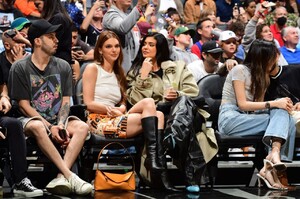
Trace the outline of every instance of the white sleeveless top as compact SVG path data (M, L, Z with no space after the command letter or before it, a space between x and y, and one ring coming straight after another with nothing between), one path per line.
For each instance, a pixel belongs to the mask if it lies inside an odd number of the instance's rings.
M103 69L100 65L97 65L98 71L96 83L95 88L94 99L96 102L100 102L107 106L111 106L113 107L120 102L121 98L121 93L117 78L114 72L110 73L109 73Z

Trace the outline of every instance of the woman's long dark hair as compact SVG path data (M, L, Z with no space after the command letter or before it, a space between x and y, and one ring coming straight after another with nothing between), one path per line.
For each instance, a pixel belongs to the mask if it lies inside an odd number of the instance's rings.
M138 53L136 57L133 62L132 67L131 65L130 71L134 70L133 71L133 75L138 75L140 69L145 58L143 56L142 52L142 48L144 45L146 38L151 37L153 37L156 41L156 47L157 51L156 56L157 65L160 67L161 67L161 63L165 61L170 60L170 55L169 48L167 40L164 35L154 32L155 33L150 33L144 37L142 41L141 42Z
M254 97L254 101L262 101L264 97L265 92L270 83L270 75L269 77L270 70L276 63L277 65L277 57L280 53L276 46L275 46L273 42L257 39L252 43L244 61L244 64L250 69L251 73L251 93L252 93Z
M112 31L104 30L99 36L96 43L94 53L94 59L96 63L98 63L103 66L104 62L103 56L100 52L99 49L101 49L106 41L111 38L114 38L118 40L120 45L120 54L118 58L114 63L113 70L117 78L120 88L122 97L120 103L118 104L126 104L126 95L127 83L124 71L122 65L123 59L123 55L121 47L121 42L118 36Z
M71 23L72 21L69 15L66 10L63 6L60 0L43 0L44 4L42 14L41 12L42 18L43 18L47 20L51 19L56 13L62 13L66 19L69 19Z

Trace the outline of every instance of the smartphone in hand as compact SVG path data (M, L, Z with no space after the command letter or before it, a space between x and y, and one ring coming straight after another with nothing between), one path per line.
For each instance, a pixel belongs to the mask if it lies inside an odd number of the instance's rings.
M72 49L72 51L76 51L74 52L81 50L81 46L73 46Z
M60 129L59 132L59 136L62 138L60 139L67 140L67 134L65 129Z

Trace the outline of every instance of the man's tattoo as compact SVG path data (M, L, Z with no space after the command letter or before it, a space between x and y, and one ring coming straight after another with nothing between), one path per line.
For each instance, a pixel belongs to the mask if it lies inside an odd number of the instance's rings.
M69 103L64 103L66 104L63 104L58 114L58 119L57 117L58 121L58 124L63 123L61 124L65 124L65 122L69 114L70 107Z

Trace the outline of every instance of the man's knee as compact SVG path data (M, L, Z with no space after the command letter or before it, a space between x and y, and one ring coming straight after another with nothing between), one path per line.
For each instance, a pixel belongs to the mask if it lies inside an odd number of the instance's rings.
M71 132L72 131L73 136L74 135L78 133L82 134L80 135L85 135L85 137L87 136L89 127L86 123L80 120L75 120L71 122L70 122L68 126L68 130L69 128Z
M29 121L26 125L24 131L25 129L25 133L30 135L33 136L37 137L38 136L47 135L47 131L45 127L43 122L39 120L33 120Z

